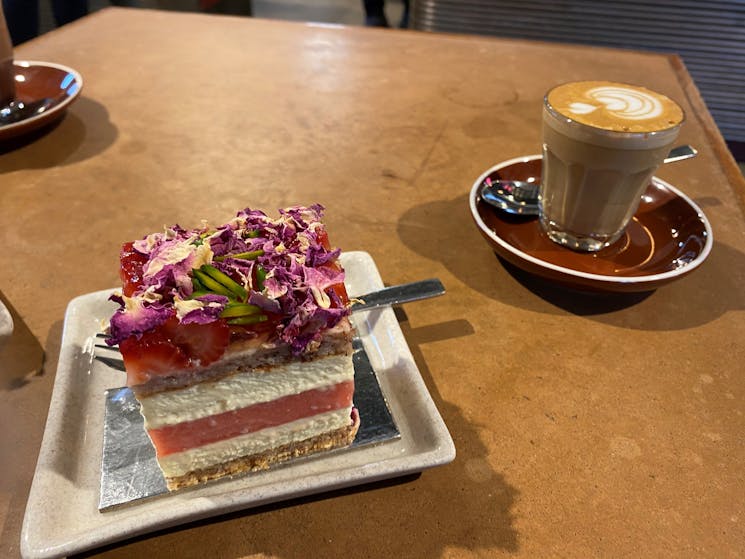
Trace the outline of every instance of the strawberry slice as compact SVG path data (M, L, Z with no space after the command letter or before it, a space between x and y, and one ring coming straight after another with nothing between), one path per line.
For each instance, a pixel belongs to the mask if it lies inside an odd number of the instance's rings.
M327 231L325 229L321 229L316 232L317 237L317 241L322 247L328 251L330 251L331 247Z
M346 290L345 285L342 283L331 285L329 289L333 290L345 306L349 303L349 297Z
M334 284L326 289L327 293L330 290L334 291L344 305L347 305L349 302L349 297L347 293L346 288L343 282ZM341 266L335 261L329 262L323 265L324 267L332 270L337 272L341 270Z
M189 366L189 358L181 349L168 341L158 332L144 334L139 341L134 336L120 342L120 349L127 373L127 385L131 386L145 383L154 376L166 375Z
M226 322L222 320L207 324L179 324L175 316L154 330L144 334L138 339L133 336L121 342L120 347L128 377L127 382L128 386L145 383L154 376L165 376L181 370L212 363L222 356L230 340L230 329Z
M339 283L331 286L328 288L334 291L341 301L345 305L349 302L349 298L343 283ZM327 231L324 229L316 231L317 237L317 242L328 251L330 251L331 247ZM326 267L337 271L341 269L339 264L336 262L330 262L323 265Z
M131 296L142 283L143 275L143 268L148 259L147 256L141 254L135 251L133 247L133 242L128 242L123 245L120 253L120 270L119 274L122 282L124 296Z
M224 320L220 320L206 324L179 324L176 318L171 318L162 327L163 334L189 357L194 366L205 366L218 360L223 354L230 340L230 328Z

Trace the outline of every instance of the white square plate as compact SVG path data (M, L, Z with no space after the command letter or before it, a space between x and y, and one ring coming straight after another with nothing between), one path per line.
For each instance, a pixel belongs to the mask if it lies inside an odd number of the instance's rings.
M98 511L105 390L125 385L125 375L93 360L93 341L115 309L115 305L108 301L111 289L77 297L71 301L66 312L60 356L47 422L22 528L21 552L26 559L59 557L179 524L264 504L417 472L453 461L455 454L454 445L416 366L392 309L388 308L357 312L352 317L378 378L379 383L401 435L399 439L376 445L354 448L316 457L267 471L224 480L103 512ZM342 253L348 292L353 297L384 287L372 257L363 252Z

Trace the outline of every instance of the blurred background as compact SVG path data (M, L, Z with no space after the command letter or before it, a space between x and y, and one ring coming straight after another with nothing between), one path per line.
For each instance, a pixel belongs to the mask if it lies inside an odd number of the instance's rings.
M220 0L209 2L210 6L205 9L200 4L200 0L117 0L113 2L106 0L89 0L89 10L94 11L112 5L139 7L153 9L164 9L186 11L203 11L239 15L252 15L256 17L300 21L309 21L350 25L364 25L365 17L362 0ZM403 0L386 0L385 11L391 24L397 24L400 20L403 10ZM41 28L46 31L56 26L49 0L40 0L41 19Z

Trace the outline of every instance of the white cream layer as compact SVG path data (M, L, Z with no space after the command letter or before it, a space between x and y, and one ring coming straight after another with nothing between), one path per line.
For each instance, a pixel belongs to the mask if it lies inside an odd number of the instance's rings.
M146 427L152 429L210 416L314 389L330 387L341 382L352 380L354 376L354 368L351 355L334 355L306 362L294 362L277 366L268 371L239 373L216 381L201 383L182 389L157 393L151 396L139 398L142 413L145 418Z
M287 423L280 426L261 430L256 432L209 444L159 458L158 462L166 477L176 477L238 458L262 453L283 445L299 442L322 434L349 426L351 422L351 407Z

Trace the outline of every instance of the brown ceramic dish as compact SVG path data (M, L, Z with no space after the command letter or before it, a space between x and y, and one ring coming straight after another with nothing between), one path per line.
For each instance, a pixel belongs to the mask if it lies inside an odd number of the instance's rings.
M537 218L513 216L496 209L480 199L479 191L485 179L539 180L541 172L541 155L513 159L494 166L477 179L472 188L469 199L472 215L481 233L498 255L519 268L547 279L576 288L616 292L631 292L648 291L680 278L697 268L708 257L713 241L710 223L696 204L681 192L666 182L654 177L643 196L637 212L621 238L611 245L595 253L581 253L563 247L551 241L543 231Z
M82 78L79 73L67 67L49 62L25 61L14 61L14 67L16 94L16 100L28 104L45 100L46 109L38 114L10 124L0 125L0 141L11 139L31 132L55 121L63 116L65 110L78 96L82 87Z

